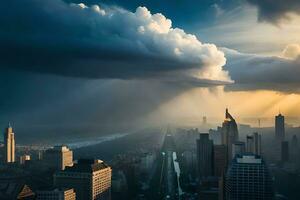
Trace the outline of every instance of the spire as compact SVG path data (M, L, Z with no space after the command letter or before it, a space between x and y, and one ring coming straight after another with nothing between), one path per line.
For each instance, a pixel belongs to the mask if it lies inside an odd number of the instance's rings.
M12 123L8 122L8 128L12 128L11 124Z
M226 119L230 117L229 116L228 108L226 108L225 117Z

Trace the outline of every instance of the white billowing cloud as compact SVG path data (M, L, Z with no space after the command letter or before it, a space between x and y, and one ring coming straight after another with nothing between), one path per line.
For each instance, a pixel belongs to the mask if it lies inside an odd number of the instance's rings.
M283 57L291 59L297 59L300 55L300 45L298 44L290 44L288 45L287 45L285 49L284 49L282 53Z
M125 79L150 77L167 79L167 76L176 76L171 78L173 82L176 78L182 80L197 79L200 83L202 80L209 81L232 82L227 72L223 70L226 60L224 54L213 44L202 43L195 35L189 34L180 28L172 27L172 21L160 13L153 14L145 7L138 7L134 13L118 7L104 5L68 4L60 0L33 1L29 0L27 4L31 10L21 9L11 10L10 23L19 28L11 31L8 22L3 22L4 26L0 33L4 33L3 41L13 41L13 48L5 48L12 46L11 42L1 47L4 49L16 49L17 51L6 51L4 57L4 64L15 66L20 64L8 58L20 53L24 57L22 67L29 70L36 70L40 72L53 73L69 76L77 76L97 78L120 78ZM42 16L38 21L43 26L36 26L35 16ZM15 38L22 35L25 41L20 42ZM12 0L13 4L20 5L19 1ZM19 17L22 18L22 24L18 26ZM18 13L18 19L13 15L14 11ZM18 52L26 47L26 51ZM29 55L25 53L34 52ZM47 61L51 60L51 64Z

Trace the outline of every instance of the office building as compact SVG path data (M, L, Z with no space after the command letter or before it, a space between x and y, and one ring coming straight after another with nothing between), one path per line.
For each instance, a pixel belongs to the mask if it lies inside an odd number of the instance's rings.
M218 177L220 177L225 173L227 166L227 146L225 145L214 145L214 175Z
M282 141L281 144L281 160L282 162L286 162L289 161L289 145L288 141Z
M36 196L36 200L76 200L76 194L74 190L75 189L53 189L55 190L51 190L37 191Z
M227 154L228 162L230 162L232 158L232 145L236 142L238 141L238 130L237 125L235 120L228 111L226 108L225 119L222 125L222 144L227 145Z
M13 129L11 125L9 124L5 131L4 138L4 151L5 153L4 158L4 162L6 163L10 163L15 162L15 141Z
M66 166L65 170L56 172L54 175L54 183L55 187L64 188L74 188L76 195L76 200L110 200L111 196L111 176L112 171L110 167L102 161L100 160L81 159L71 167Z
M30 155L25 155L27 154L20 156L20 164L25 164L25 162L30 160L31 159Z
M284 116L279 113L279 115L275 116L275 138L278 140L283 141L285 136L285 120Z
M261 135L256 132L251 135L247 135L246 140L247 144L246 142L246 152L248 153L252 153L256 155L261 155Z
M59 170L64 170L66 166L72 166L73 164L73 153L67 146L61 145L63 146L56 146L53 148L46 150L43 155L43 161L49 168Z
M241 155L245 153L245 143L243 142L235 142L232 146L232 156L234 159L235 155L239 154L240 155Z
M274 196L273 183L272 178L266 165L264 161L260 156L252 154L246 154L242 155L238 155L233 159L231 164L226 174L225 183L225 199L228 200L272 200Z
M213 141L209 139L209 134L207 133L203 133L201 134L200 135L200 139L197 140L197 156L198 174L200 179L210 176L212 176L214 171L213 163L214 161L213 156Z

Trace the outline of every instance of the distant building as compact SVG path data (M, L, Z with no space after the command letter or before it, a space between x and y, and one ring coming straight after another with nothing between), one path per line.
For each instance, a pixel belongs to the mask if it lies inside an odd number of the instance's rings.
M209 136L212 141L213 139L213 141L215 145L219 145L222 144L222 127L218 126L217 129L209 129Z
M4 158L4 162L7 163L15 162L15 140L12 125L11 127L10 123L6 129L4 137L4 149L5 153Z
M254 133L252 134L254 135L247 135L246 140L247 141L246 148L246 152L248 153L252 153L256 155L261 155L261 135L260 135L256 132Z
M284 116L280 114L276 116L275 117L275 138L278 140L283 141L285 137L285 120Z
M243 142L238 141L240 142L234 142L236 143L232 144L232 156L234 159L235 155L239 154L237 155L241 155L245 153L245 143Z
M265 163L261 157L253 154L246 154L244 155L238 155L233 159L231 164L227 172L225 180L225 199L228 200L272 200L274 197L273 181L268 169Z
M214 145L214 174L215 176L220 177L224 174L227 167L227 146L225 145Z
M203 116L202 125L205 126L207 125L207 117L205 116Z
M112 171L110 167L102 161L100 160L81 159L71 167L66 166L65 170L54 173L54 183L55 187L74 188L76 195L76 200L111 200L111 181Z
M66 166L72 166L73 164L73 153L67 146L63 145L61 146L56 146L53 148L46 150L43 155L43 162L50 168L58 170L64 170Z
M197 153L198 173L200 179L201 179L205 177L212 176L214 171L213 163L214 161L213 156L213 141L209 139L209 134L207 133L204 133L200 134L200 139L197 140Z
M20 164L25 164L25 162L30 160L31 159L30 155L24 155L20 156Z
M288 141L282 141L281 144L281 161L284 162L288 162L289 160L289 145Z
M37 191L36 196L36 200L76 200L76 194L74 190L75 189L55 189L53 190L49 190Z
M235 120L228 111L226 108L225 119L222 125L222 144L227 145L227 154L228 162L230 162L232 158L232 144L233 144L238 141L238 130L237 125Z

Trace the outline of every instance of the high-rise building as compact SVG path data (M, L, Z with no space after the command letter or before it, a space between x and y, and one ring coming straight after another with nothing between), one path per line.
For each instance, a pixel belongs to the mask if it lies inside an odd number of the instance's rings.
M227 172L225 180L225 199L228 200L272 200L274 197L273 181L268 169L264 161L260 156L252 154L246 154L244 155L238 155L233 159L231 164Z
M237 125L235 120L228 111L226 108L225 119L222 125L222 144L228 145L227 146L227 154L228 162L230 162L232 158L232 144L233 144L238 141L238 130Z
M289 161L289 145L288 141L282 141L281 144L281 160L282 162L286 162Z
M67 146L63 145L59 146L56 146L53 148L46 150L43 155L43 161L49 168L54 169L60 170L64 170L66 166L72 166L73 164L73 153Z
M100 160L81 159L71 167L66 166L65 170L56 172L54 175L54 186L61 188L74 188L76 195L76 200L110 200L111 196L111 173L112 171L110 167L102 161Z
M261 135L256 132L254 133L252 134L254 135L247 135L246 140L247 141L246 148L246 152L255 154L256 155L261 155Z
M214 171L213 162L214 164L213 153L213 141L209 139L209 134L207 133L204 133L200 134L200 139L197 140L197 156L198 170L198 174L200 179L207 177L212 176Z
M5 151L4 162L7 163L15 162L15 141L13 129L10 123L6 129L4 137L4 145Z
M275 116L275 138L278 140L283 141L285 136L285 119L284 117L280 112L279 115Z
M234 159L235 155L239 154L240 155L241 155L245 153L245 143L243 142L238 141L240 142L235 142L232 146L232 156Z
M74 189L55 189L53 190L49 190L37 191L36 196L36 200L76 200L76 192L75 194Z
M227 146L225 145L214 145L214 175L218 177L220 177L226 172L227 164Z

